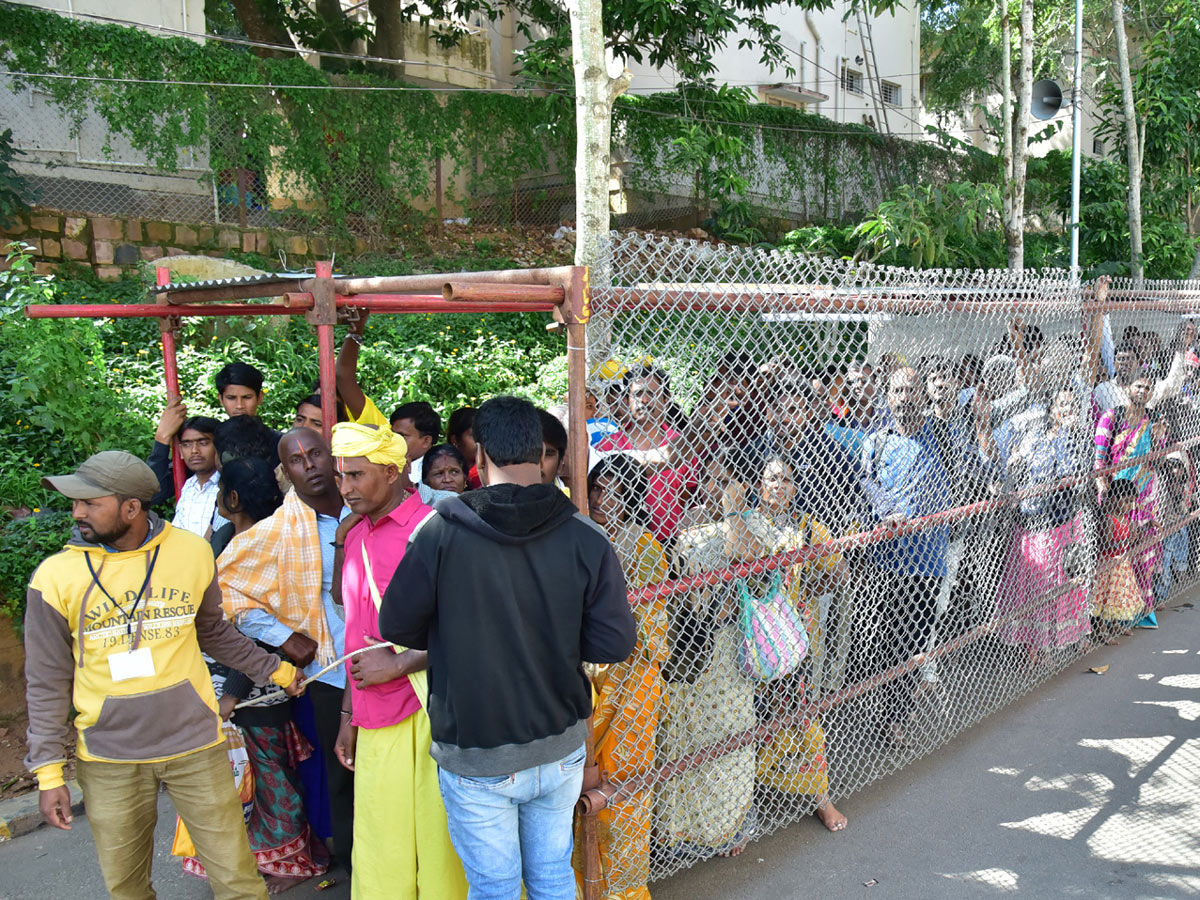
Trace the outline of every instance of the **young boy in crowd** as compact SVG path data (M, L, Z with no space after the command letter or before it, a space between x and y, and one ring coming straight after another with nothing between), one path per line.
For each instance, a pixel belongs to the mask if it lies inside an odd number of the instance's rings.
M421 479L424 454L435 444L438 443L441 432L441 419L430 403L423 401L412 401L400 405L393 412L390 418L390 425L393 432L403 437L408 447L409 471L410 482L414 484L420 483Z
M173 525L208 539L213 532L228 523L217 510L220 473L218 469L214 435L218 425L217 420L209 417L192 417L184 422L179 434L179 446L185 466L191 474L183 484L172 521Z
M543 484L555 484L565 491L566 489L559 477L562 462L566 456L567 434L563 424L553 415L545 410L538 408L538 413L542 426L543 449L540 466L541 472L541 480Z
M220 404L229 417L249 416L257 419L257 411L262 400L263 373L252 365L240 362L226 364L217 374L214 380ZM154 446L146 461L159 479L160 490L151 501L151 506L161 503L175 494L172 473L171 444L188 419L186 406L179 397L169 401L162 413L154 437ZM276 446L281 433L272 431ZM213 496L215 504L215 484Z

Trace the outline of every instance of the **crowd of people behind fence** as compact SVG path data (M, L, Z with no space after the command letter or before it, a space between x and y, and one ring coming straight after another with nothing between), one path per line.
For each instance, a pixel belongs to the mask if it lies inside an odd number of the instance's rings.
M225 365L214 384L227 419L191 416L178 398L163 410L146 464L111 451L46 484L72 499L78 529L70 546L35 572L28 600L30 767L38 775L44 815L62 828L71 818L61 794L68 704L77 708L79 772L106 882L113 897L149 897L148 785L191 790L198 782L180 764L215 749L221 782L231 760L242 792L235 810L262 881L246 880L244 848L218 833L217 814L171 792L182 817L174 848L187 872L212 878L217 897L254 897L327 875L333 853L351 874L354 897L509 897L574 897L570 815L583 779L582 723L590 710L598 767L622 788L600 812L600 859L607 897L647 898L652 859L738 855L757 831L764 796L841 832L848 820L830 801L829 748L812 700L872 678L874 742L903 750L921 744L920 698L938 689L939 665L987 638L1032 672L1139 626L1156 627L1155 610L1198 562L1188 527L1194 481L1190 440L1200 437L1200 364L1195 323L1184 319L1172 335L1126 329L1103 380L1087 377L1078 337L1051 338L1017 320L986 356L907 358L885 345L867 358L819 368L735 350L722 355L686 411L672 390L673 373L646 359L604 359L588 379L588 524L568 503L568 412L503 397L441 417L427 401L403 402L386 416L356 381L365 316L353 322L337 359L337 410L323 409L319 392L300 398L288 432L274 431L257 417L264 376L248 363ZM179 647L161 652L155 641L182 637L205 652L202 685ZM155 678L173 698L135 708L123 699ZM168 527L154 512L173 500L172 454L188 470ZM563 591L579 606L568 622L549 600ZM181 531L207 540L212 558L203 561ZM539 542L552 531L567 544L551 558ZM549 602L534 623L513 603ZM202 735L210 711L223 721L220 739ZM332 446L321 435L327 415L337 418ZM158 553L176 554L165 583Z

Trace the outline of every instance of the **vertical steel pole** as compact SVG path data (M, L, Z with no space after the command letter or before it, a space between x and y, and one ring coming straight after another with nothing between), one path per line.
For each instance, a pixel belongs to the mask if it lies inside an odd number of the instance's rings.
M164 377L168 404L180 398L178 377L175 333L176 321L168 316L159 319L164 366ZM176 500L179 496L185 479L184 465L179 444L179 434L173 436L171 449L173 480ZM170 283L170 269L159 265L156 269L156 284L161 287ZM168 295L160 292L156 297L157 304L164 305L169 303Z
M333 304L335 299L332 278L332 261L318 261L315 265L316 283L314 293L314 316L318 340L323 431L326 441L331 441L332 429L336 419L336 401L334 327L336 319L336 308Z
M1080 277L1079 260L1080 197L1082 135L1082 112L1083 0L1075 0L1075 50L1072 97L1073 149L1072 154L1070 271L1073 279L1078 281Z

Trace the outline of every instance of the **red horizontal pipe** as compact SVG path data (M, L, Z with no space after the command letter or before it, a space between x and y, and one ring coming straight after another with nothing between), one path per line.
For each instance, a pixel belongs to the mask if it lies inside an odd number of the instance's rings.
M1200 437L1194 437L1137 458L1136 462L1128 461L1045 484L1036 485L996 498L946 510L895 525L878 527L870 531L848 535L822 543L677 579L657 583L629 593L629 602L633 605L645 605L657 598L688 592L702 586L710 586L867 546L985 514L1027 499L1071 488L1083 482L1110 475L1135 466L1153 462L1173 452L1185 449L1200 443Z
M337 297L337 308L357 308L368 309L373 312L394 313L412 312L427 313L539 312L551 312L556 305L549 301L476 301L446 300L442 295L364 294Z
M565 289L559 285L548 285L479 283L454 281L446 283L443 287L443 296L445 300L484 301L511 301L548 302L558 305L563 304L565 297Z
M712 291L687 288L611 288L594 292L594 301L598 307L624 312L684 311L736 312L909 313L940 311L990 313L1032 311L1061 307L1065 313L1071 311L1062 301L1043 301L1033 293L974 298L969 295L947 294L940 296L935 293L897 291L875 292L869 289L850 292L817 286L772 292L750 291Z
M305 312L305 308L276 304L240 304L231 303L197 306L187 305L129 304L94 304L30 305L25 308L26 315L32 318L144 318L230 316L257 315L288 315Z
M451 276L444 274L372 277L339 279L335 281L335 290L340 294L351 295L363 293L433 290L441 290L449 278L461 283L474 282L521 284L564 284L570 281L576 268L572 266L455 273Z
M622 312L762 312L883 313L918 313L936 311L979 313L1027 312L1049 310L1068 314L1079 308L1083 311L1194 311L1200 315L1200 291L1110 292L1106 301L1086 301L1076 308L1061 299L1043 300L1031 291L977 297L968 292L957 294L898 290L873 292L869 289L849 292L816 286L798 287L793 291L712 291L689 288L613 288L597 291L594 296L599 307Z
M1118 312L1189 312L1200 314L1200 293L1195 293L1192 298L1180 297L1157 299L1142 299L1112 300L1112 292L1110 292L1109 299L1103 302L1083 303L1083 311Z
M27 306L25 312L31 318L118 318L209 317L302 314L313 307L311 295L291 293L289 297L293 304L263 304L223 303L197 305L121 304L41 304ZM337 308L350 307L362 308L381 313L471 313L494 312L551 312L556 304L546 301L447 301L441 295L362 294L337 298Z

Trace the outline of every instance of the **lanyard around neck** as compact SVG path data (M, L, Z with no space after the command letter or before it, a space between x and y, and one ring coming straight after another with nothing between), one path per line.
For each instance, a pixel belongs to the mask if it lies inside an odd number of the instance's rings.
M127 634L133 635L133 619L149 585L156 563L161 545L155 547L148 563L145 578L133 602L129 612L111 595L101 582L91 560L91 554L85 553L86 562L94 584L101 592L127 619ZM138 635L134 639L131 649L135 650L141 634L141 624L139 620L138 629Z

